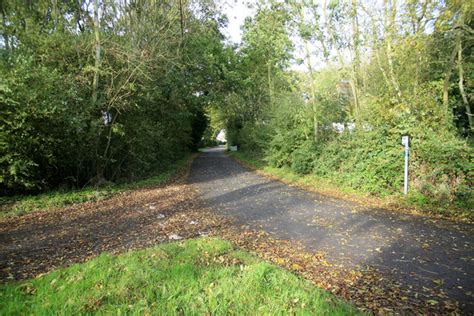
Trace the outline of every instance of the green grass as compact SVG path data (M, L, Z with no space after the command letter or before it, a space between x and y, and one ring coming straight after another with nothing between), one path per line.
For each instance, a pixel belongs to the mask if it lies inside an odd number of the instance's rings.
M191 158L191 156L186 157L177 161L168 168L159 174L135 182L116 185L110 185L98 188L88 187L80 190L58 191L52 191L36 195L26 195L0 198L0 218L19 216L35 211L47 210L72 204L90 201L97 201L106 199L121 192L145 187L149 187L159 185L169 180L181 170L185 167Z
M229 154L234 157L258 169L265 171L269 170L270 166L263 160L263 157L256 155L251 155L251 154L240 151L232 152L228 151Z
M118 256L104 254L84 264L78 264L52 272L35 279L13 284L0 285L0 314L5 315L33 314L38 315L99 314L216 315L238 314L243 315L280 315L285 314L308 315L347 315L360 313L348 304L337 299L331 294L316 287L307 281L281 268L264 262L243 251L234 250L229 242L211 238L202 238L181 242L165 244L157 247L131 252Z

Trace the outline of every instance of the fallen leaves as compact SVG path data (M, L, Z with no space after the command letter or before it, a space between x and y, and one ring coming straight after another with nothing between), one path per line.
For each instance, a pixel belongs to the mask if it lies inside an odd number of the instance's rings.
M325 258L325 253L321 252L315 253L306 251L300 242L275 239L269 234L263 231L251 230L246 227L226 227L217 232L219 236L230 240L237 246L249 251L266 260L293 271L311 281L316 285L329 291L349 301L364 310L378 314L436 314L459 313L458 303L448 300L441 301L437 299L421 297L419 293L402 287L402 285L381 274L371 266L359 266L351 268L332 263ZM441 280L434 280L434 284L439 284Z
M381 314L440 314L455 313L459 311L458 303L443 299L443 292L439 289L444 283L443 279L432 279L436 294L429 297L414 290L404 288L372 267L366 266L349 267L336 264L328 259L325 252L311 252L298 242L273 238L269 233L261 230L251 230L248 226L242 227L232 226L229 219L223 219L201 205L193 188L185 183L184 174L179 180L166 186L138 190L121 194L108 200L83 203L52 213L31 214L20 218L1 222L0 233L0 280L4 281L24 279L52 270L59 266L85 261L105 251L116 253L147 247L162 242L211 235L218 236L232 241L236 246L253 252L258 256L275 264L295 272L317 285L351 302L365 310ZM196 259L202 264L209 265L214 263L245 266L237 259L225 256L214 257L205 256ZM327 228L336 223L316 216L311 223ZM90 310L101 304L100 300L90 302ZM427 251L431 246L426 243L420 246ZM384 249L378 247L373 250L378 253L383 253ZM25 288L26 293L36 290ZM401 262L408 260L401 256ZM432 292L433 288L425 291Z
M62 266L85 261L96 256L105 251L115 253L120 253L133 249L145 248L169 240L179 240L204 235L224 225L226 221L203 208L196 198L196 194L186 182L187 174L184 173L173 182L163 186L141 189L120 194L107 200L77 204L54 212L32 213L19 218L10 218L0 222L0 281L19 280L30 278Z
M433 282L434 283L439 286L443 285L444 284L444 280L442 279L434 279Z

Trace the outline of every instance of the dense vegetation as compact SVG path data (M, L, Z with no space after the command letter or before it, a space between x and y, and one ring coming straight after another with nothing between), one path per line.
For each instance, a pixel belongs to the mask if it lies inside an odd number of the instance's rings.
M263 159L273 167L285 168L302 175L310 174L338 185L381 196L401 194L403 184L403 149L400 136L409 135L411 139L410 176L410 200L420 204L473 208L473 163L472 133L474 126L471 106L474 99L474 30L473 7L470 1L377 1L304 1L297 4L271 4L258 6L256 16L245 24L243 42L236 56L234 72L229 76L234 90L225 96L226 102L215 106L210 110L214 126L227 128L229 142L239 146L246 153ZM288 67L300 55L300 70Z
M0 10L2 17L2 47L0 51L0 79L1 135L0 188L3 193L35 192L60 186L66 188L125 181L160 171L190 150L196 148L206 125L203 109L209 91L219 77L214 60L220 56L223 45L219 28L221 21L210 5L190 6L177 6L175 1L1 1Z
M273 265L261 261L245 252L232 249L231 243L216 239L203 238L179 243L170 243L141 251L134 251L118 256L104 254L86 263L71 266L22 283L0 285L0 310L5 314L33 314L45 315L54 314L60 311L64 314L127 314L190 315L203 314L222 315L231 313L236 314L279 314L364 315L347 304L337 299L328 292L317 288L309 282Z
M229 142L279 168L288 168L299 174L311 174L339 185L382 196L400 194L403 180L403 155L400 141L402 134L411 136L410 198L416 202L468 208L473 206L473 164L472 133L474 125L471 106L474 99L473 6L469 1L307 1L283 3L279 1L256 1L254 17L245 20L242 43L230 44L220 32L228 20L212 0L180 1L122 1L100 0L62 1L8 1L1 2L2 26L0 69L1 140L0 183L2 193L36 192L59 187L78 187L125 181L158 172L190 150L210 143L220 129L225 128Z

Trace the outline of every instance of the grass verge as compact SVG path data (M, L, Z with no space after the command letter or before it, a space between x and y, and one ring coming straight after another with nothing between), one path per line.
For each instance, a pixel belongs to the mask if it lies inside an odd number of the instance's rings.
M87 187L80 190L58 191L52 191L36 195L22 195L10 197L0 197L0 219L10 217L22 215L37 211L43 211L57 208L76 203L104 200L122 192L135 189L160 185L170 180L180 172L186 168L194 157L194 155L189 155L184 158L175 162L162 172L158 174L138 181L116 185L110 185L98 188L92 187Z
M212 238L201 238L186 241L164 244L157 247L131 252L118 256L104 254L86 263L73 265L24 282L0 285L0 314L6 315L33 314L37 315L66 314L131 314L186 315L197 314L201 315L248 314L348 315L360 313L348 304L339 300L329 293L287 271L260 260L245 252L233 249L229 242Z
M426 202L420 202L416 193L410 194L406 197L400 194L395 194L383 197L378 197L367 193L361 192L347 186L332 182L327 179L322 179L312 175L301 175L294 172L289 167L278 168L270 166L260 157L256 156L240 151L241 152L229 152L229 155L235 158L246 166L259 172L263 175L279 180L285 183L295 185L307 190L323 194L329 196L349 200L370 207L384 208L416 215L429 215L430 217L441 218L471 223L474 222L474 212L469 209L459 208L448 208Z

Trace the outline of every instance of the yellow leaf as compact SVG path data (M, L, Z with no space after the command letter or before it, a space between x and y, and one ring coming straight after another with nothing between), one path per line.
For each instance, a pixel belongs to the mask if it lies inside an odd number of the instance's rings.
M292 264L291 268L294 270L301 270L302 268L300 265L296 264Z
M277 258L276 257L275 262L280 265L284 264L285 260L282 258Z
M433 282L439 285L441 285L445 282L441 279L434 279Z

